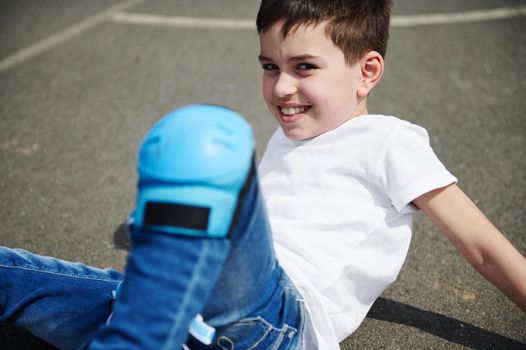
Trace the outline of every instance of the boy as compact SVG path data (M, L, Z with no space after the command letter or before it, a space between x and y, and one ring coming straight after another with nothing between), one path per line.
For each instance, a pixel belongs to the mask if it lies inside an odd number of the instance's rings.
M367 96L382 77L387 40L389 1L293 1L263 1L258 17L261 51L260 59L263 69L263 93L267 106L282 127L272 137L259 169L280 262L307 301L319 339L326 339L327 348L333 348L359 325L373 301L396 276L405 257L410 237L410 217L416 206L424 211L476 269L526 311L526 265L524 259L461 191L455 184L456 180L444 169L429 147L426 133L423 129L391 117L367 115Z
M202 313L206 322L216 328L215 349L333 349L360 324L375 299L396 277L407 252L411 231L411 218L416 206L425 211L475 268L526 311L526 261L455 186L456 179L445 169L430 149L425 130L393 117L367 115L367 96L382 77L390 7L390 1L264 0L258 13L264 100L281 126L272 137L259 168L260 181L270 221L277 261L270 243L266 217L251 164L253 145L248 127L232 112L215 106L190 106L168 116L147 135L140 149L138 201L132 222L132 251L110 322L95 335L91 348L177 348L186 341L188 328L199 338L200 318L191 323L196 313ZM24 267L6 269L1 280L24 280L28 268L43 264L48 275L51 269L59 282L42 279L43 286L60 285L61 290L82 291L94 306L90 317L76 316L75 320L93 319L78 329L68 323L68 333L83 338L61 343L51 326L44 330L41 322L25 321L39 312L27 312L18 322L65 348L80 346L91 338L95 327L109 314L104 295L117 287L122 275L37 257L25 252L4 251L1 265ZM66 294L53 308L61 318L73 312L80 298ZM207 336L198 341L190 338L186 343L193 349L206 348ZM38 298L27 298L27 289L10 294L23 295L30 306L38 305ZM70 288L63 279L72 275L81 280L76 288ZM2 307L16 315L17 306ZM101 290L89 292L96 284ZM66 308L69 299L75 307Z

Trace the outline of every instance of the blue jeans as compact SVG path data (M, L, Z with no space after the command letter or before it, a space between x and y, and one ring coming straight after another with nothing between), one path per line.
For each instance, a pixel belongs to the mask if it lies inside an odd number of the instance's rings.
M27 328L32 333L61 349L127 349L180 349L183 342L191 349L301 349L306 314L303 303L298 293L277 262L272 246L269 227L256 176L253 176L239 213L239 218L229 238L212 239L147 232L135 229L132 233L133 248L128 260L125 280L123 274L110 269L102 270L49 257L38 256L22 250L0 247L0 321ZM216 334L213 344L207 346L188 335L188 325L197 313L201 313L208 324L216 328ZM122 291L114 302L113 293L122 281ZM116 310L110 321L106 324L112 309Z

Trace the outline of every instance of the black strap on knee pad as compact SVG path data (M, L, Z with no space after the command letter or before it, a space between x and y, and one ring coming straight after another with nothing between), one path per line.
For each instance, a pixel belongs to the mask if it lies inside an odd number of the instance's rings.
M162 202L148 202L146 205L143 225L156 226L167 226L185 228L205 231L207 229L210 215L210 207L204 207ZM255 155L253 155L249 172L243 185L239 193L235 211L226 238L230 240L234 229L240 220L242 206L253 180L256 176Z
M145 209L144 224L146 225L159 226L168 226L199 230L206 230L208 226L210 212L210 208L161 202L148 202Z

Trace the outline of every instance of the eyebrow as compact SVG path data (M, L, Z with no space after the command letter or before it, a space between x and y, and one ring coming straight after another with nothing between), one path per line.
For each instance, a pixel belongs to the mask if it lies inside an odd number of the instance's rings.
M290 60L295 61L313 60L319 59L320 57L318 56L306 54L302 55L296 56L290 58Z
M321 58L318 56L311 55L307 54L302 55L296 56L290 58L289 60L292 61L298 61L311 60L315 60ZM260 62L265 61L273 61L272 59L263 55L259 55L258 57Z
M271 59L267 57L260 54L258 57L258 58L260 62L267 61L272 61Z

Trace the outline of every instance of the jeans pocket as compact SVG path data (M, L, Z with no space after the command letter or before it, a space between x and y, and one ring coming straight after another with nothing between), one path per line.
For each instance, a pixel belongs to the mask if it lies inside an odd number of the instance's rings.
M282 350L291 349L289 346L293 343L293 339L297 333L297 329L285 324L279 329L273 326L262 317L253 317L240 320L220 332L216 341L217 349L226 350Z

